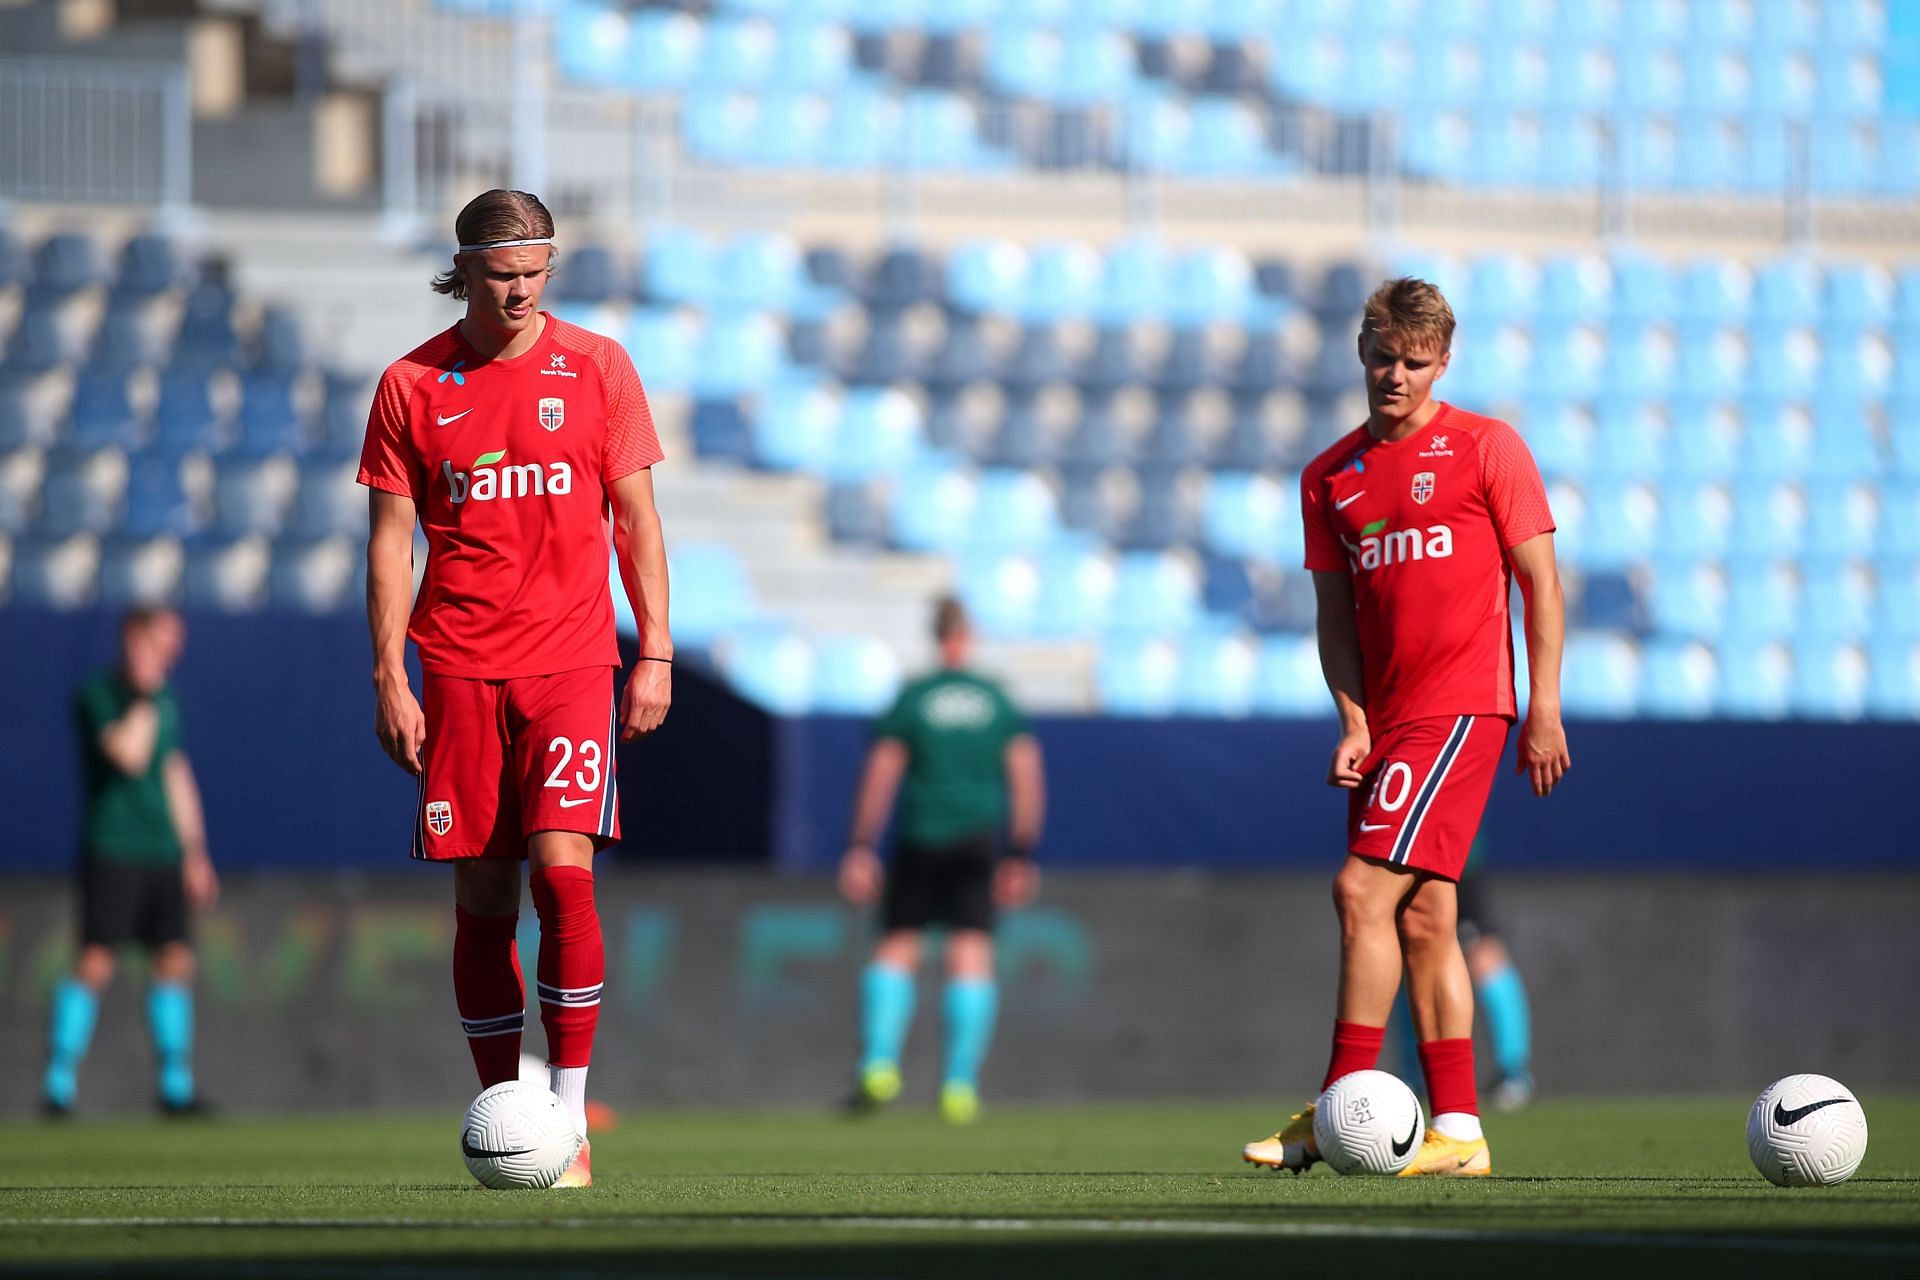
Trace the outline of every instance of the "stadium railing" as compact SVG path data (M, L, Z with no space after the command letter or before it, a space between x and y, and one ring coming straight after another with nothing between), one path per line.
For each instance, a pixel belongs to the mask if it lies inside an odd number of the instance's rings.
M27 201L92 202L155 208L162 219L185 210L192 198L192 124L187 67L135 62L0 57L0 197Z

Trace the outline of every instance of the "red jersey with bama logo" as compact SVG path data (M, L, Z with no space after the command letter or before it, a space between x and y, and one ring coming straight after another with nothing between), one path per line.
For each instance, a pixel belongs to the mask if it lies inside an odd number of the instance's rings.
M1382 444L1362 426L1314 459L1301 475L1307 570L1350 573L1353 582L1369 726L1374 735L1406 721L1440 716L1515 715L1514 656L1508 605L1511 574L1506 549L1555 528L1537 467L1523 441L1508 424L1442 404L1430 423L1404 440Z
M509 679L619 663L609 577L612 528L608 488L615 481L662 459L644 392L629 357L616 342L544 314L545 329L532 350L514 359L482 359L461 337L456 324L388 367L375 394L358 475L359 483L413 498L427 540L429 560L408 628L426 671L460 678Z

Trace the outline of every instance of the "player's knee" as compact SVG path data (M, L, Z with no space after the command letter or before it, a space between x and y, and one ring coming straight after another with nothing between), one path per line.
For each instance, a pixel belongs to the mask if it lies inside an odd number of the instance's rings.
M81 983L97 992L105 988L110 982L115 970L115 960L113 950L103 946L86 946L82 951L76 963L75 976Z
M455 898L458 905L472 915L496 917L518 914L520 889L519 864L513 861L472 859L455 864Z
M1391 897L1381 892L1382 886L1376 882L1377 877L1361 864L1350 863L1336 877L1333 887L1333 899L1344 931L1350 936L1374 927L1387 926L1391 920L1393 905Z
M991 936L983 931L968 930L954 932L947 942L947 968L949 977L959 979L984 979L993 977L993 953Z
M910 930L895 930L882 937L875 950L873 957L875 963L911 972L918 969L920 957L920 940L917 932Z
M1410 949L1426 948L1446 942L1456 942L1456 917L1449 905L1425 901L1422 895L1416 895L1400 913L1397 919L1397 926L1403 945Z
M153 958L152 976L155 981L182 984L191 983L195 975L195 957L190 947L183 943L173 943L162 947Z

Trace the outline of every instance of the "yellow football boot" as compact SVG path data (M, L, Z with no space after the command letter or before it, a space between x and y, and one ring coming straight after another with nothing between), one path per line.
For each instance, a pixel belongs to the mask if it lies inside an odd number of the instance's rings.
M1309 1102L1302 1112L1293 1114L1285 1127L1268 1138L1243 1147L1243 1161L1277 1170L1286 1169L1298 1174L1303 1173L1320 1159L1313 1131L1315 1104Z
M1419 1176L1466 1177L1488 1176L1491 1172L1490 1151L1484 1136L1470 1141L1450 1138L1430 1128L1411 1164L1397 1175L1402 1178Z
M590 1143L584 1139L571 1165L552 1186L556 1188L582 1188L591 1186L592 1182L590 1159Z
M950 1125L961 1126L971 1125L977 1121L981 1109L977 1091L973 1086L960 1082L950 1082L942 1086L939 1102L941 1117Z

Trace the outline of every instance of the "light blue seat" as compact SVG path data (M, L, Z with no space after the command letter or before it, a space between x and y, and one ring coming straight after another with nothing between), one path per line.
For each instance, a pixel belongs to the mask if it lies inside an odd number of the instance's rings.
M824 387L815 387L769 399L754 416L750 425L754 462L769 471L825 474L832 459L842 411L837 397Z
M1725 404L1670 401L1673 414L1667 441L1667 452L1662 469L1666 476L1682 481L1723 480L1735 474L1743 448L1743 436L1738 412Z
M363 597L363 550L352 539L337 536L315 540L283 539L274 545L267 580L267 602L273 609L318 615L335 614L350 602Z
M671 625L678 643L697 648L705 648L723 634L745 627L757 613L753 588L744 565L733 549L718 543L688 542L673 545L668 556L673 589L670 597ZM616 579L613 593L617 606L624 603L624 594Z
M934 171L980 172L1009 167L1013 163L1010 154L986 144L982 136L978 111L970 100L954 92L918 89L906 96L902 127L902 143L907 164Z
M1889 322L1894 316L1894 286L1892 276L1883 268L1875 264L1843 263L1830 266L1824 275L1822 319L1828 323L1839 322L1855 328L1879 327Z
M1670 185L1679 190L1712 193L1724 193L1739 189L1744 179L1746 133L1731 120L1706 117L1688 117L1681 121L1676 134L1676 169Z
M1882 470L1878 440L1868 417L1850 401L1837 397L1824 401L1815 424L1814 435L1808 470L1812 476L1845 479L1874 477Z
M985 80L994 88L1013 97L1048 98L1060 80L1064 55L1063 43L1058 33L1035 26L1009 24L996 27L988 36L985 61Z
M1238 320L1244 316L1253 299L1253 270L1245 255L1234 249L1215 247L1188 251L1174 261L1169 281L1168 317L1177 326L1199 326L1222 320Z
M1711 716L1714 707L1717 679L1717 662L1710 648L1696 641L1661 639L1648 643L1643 650L1643 666L1638 701L1641 714L1660 719L1702 719Z
M1872 124L1864 120L1821 120L1814 123L1808 153L1810 182L1814 191L1821 194L1848 195L1870 193L1880 182L1880 167L1876 132Z
M1102 276L1098 318L1105 323L1122 324L1140 317L1153 316L1164 310L1169 289L1170 265L1165 251L1154 241L1136 238L1121 242L1108 251Z
M1661 520L1657 542L1663 554L1694 560L1718 557L1727 553L1733 546L1734 499L1723 484L1669 480L1663 486Z
M1678 345L1666 328L1629 320L1609 328L1603 383L1609 395L1649 399L1662 398L1672 388L1678 361Z
M1719 715L1739 719L1781 719L1789 715L1792 706L1793 666L1790 654L1783 646L1773 642L1728 640L1717 647L1721 678L1717 691L1716 710Z
M813 290L808 280L800 250L789 237L778 234L758 234L738 238L710 259L710 296L714 303L727 307L788 313L801 308Z
M772 62L765 72L771 84L792 88L822 90L834 88L850 77L852 66L852 41L846 28L837 23L800 16L779 26Z
M715 17L706 23L698 77L702 87L755 88L769 78L774 65L778 37L772 24L760 18Z
M1814 110L1817 84L1814 63L1803 52L1796 50L1762 48L1754 51L1750 57L1749 112L1750 117L1775 120L1806 118Z
M1735 514L1732 544L1745 554L1760 556L1792 556L1800 553L1806 522L1806 502L1799 488L1790 482L1744 484L1740 488Z
M717 88L701 88L690 92L682 99L682 130L687 148L703 159L722 164L744 164L750 162L759 143L761 114L759 99L738 90Z
M828 169L865 171L902 161L902 111L897 97L874 86L851 84L832 95L829 127L818 149L818 162Z
M1798 150L1785 120L1772 116L1749 116L1744 125L1745 141L1740 189L1750 194L1775 198L1794 181L1798 170Z
M1813 444L1812 425L1798 406L1761 403L1750 404L1746 425L1741 474L1748 479L1769 480L1803 475L1809 470Z
M1866 639L1872 632L1875 601L1874 583L1871 574L1862 562L1835 560L1802 560L1802 597L1796 620L1796 633L1803 637L1856 641Z
M258 534L235 538L205 537L188 542L182 584L182 602L191 609L228 613L243 613L258 610L266 601L272 556L266 539Z
M1756 272L1751 316L1756 320L1772 320L1787 324L1804 324L1821 313L1823 284L1819 270L1805 258L1787 258L1763 265Z
M1542 140L1538 129L1530 116L1523 116L1503 108L1490 108L1476 113L1473 118L1474 146L1468 170L1468 179L1479 184L1497 187L1532 186L1540 163Z
M1880 515L1880 506L1871 484L1847 480L1825 479L1811 482L1806 486L1807 518L1804 535L1804 547L1808 554L1832 557L1862 555L1874 546Z
M1518 427L1544 476L1583 478L1589 469L1593 452L1594 427L1592 415L1583 403L1555 397L1530 397L1525 404Z
M1178 706L1181 662L1178 647L1167 639L1145 635L1123 635L1110 637L1101 647L1096 670L1099 706L1106 715L1152 717L1172 715Z
M847 391L832 447L824 460L827 478L840 483L864 481L901 473L921 450L925 428L919 404L897 389L860 388Z
M1751 639L1783 639L1795 630L1800 591L1797 575L1785 562L1744 555L1728 565L1728 602L1723 624L1725 635Z
M1592 255L1550 259L1541 271L1540 313L1565 319L1593 322L1606 320L1612 304L1613 274L1605 260Z
M1753 7L1734 0L1692 0L1686 7L1689 39L1694 47L1718 48L1744 46L1752 41L1755 27Z
M1535 93L1543 93L1546 104L1564 111L1582 113L1604 111L1614 99L1618 79L1618 66L1604 47L1559 35L1548 46L1547 78L1544 85L1534 85Z
M1894 476L1905 482L1920 480L1920 397L1896 397L1886 402L1887 425L1887 461Z
M775 168L812 168L821 161L831 124L832 109L828 100L816 92L804 90L772 90L762 94L758 100L754 128L737 155L745 164Z
M657 303L703 303L712 297L714 290L714 249L701 235L682 228L660 226L649 233L640 274L642 290L648 300Z
M1659 500L1647 485L1596 478L1587 486L1587 509L1579 537L1579 565L1587 569L1621 570L1645 560L1656 549L1659 524Z
M1177 711L1188 715L1233 718L1245 717L1253 710L1259 656L1252 638L1230 630L1203 627L1182 637L1176 699Z
M1670 316L1678 309L1679 293L1674 274L1659 260L1631 254L1618 254L1612 261L1613 277L1612 316L1652 320L1660 320Z
M1280 158L1268 148L1265 128L1259 116L1238 98L1194 97L1190 105L1191 130L1184 148L1167 158L1173 172L1199 177L1220 176L1245 177L1265 173L1280 167Z
M1731 329L1686 326L1679 333L1679 365L1674 384L1684 388L1735 388L1743 384L1748 366L1747 351L1740 338Z
M1875 565L1876 586L1874 632L1876 636L1920 638L1920 559L1904 555L1884 556Z
M1674 558L1660 560L1653 567L1647 599L1649 618L1656 633L1672 637L1710 640L1721 634L1726 608L1727 587L1724 576L1712 562Z
M1716 257L1695 261L1685 268L1680 287L1680 314L1688 320L1719 327L1743 325L1751 308L1754 285L1752 273L1744 264L1732 258Z
M963 553L958 562L956 575L958 590L973 618L984 632L994 636L1016 638L1032 634L1037 622L1042 591L1041 569L1032 557L1008 550L1003 546L981 546Z
M1199 614L1200 582L1193 568L1184 558L1168 553L1149 551L1124 552L1118 559L1113 618L1117 626L1158 634L1178 634L1193 625Z
M1044 96L1061 105L1082 107L1125 98L1134 82L1135 59L1132 47L1119 31L1095 26L1079 26L1066 31L1055 76Z
M1092 314L1099 295L1102 262L1099 252L1083 242L1039 245L1032 251L1024 296L1019 306L1021 317L1028 322L1050 322Z
M910 6L917 14L921 29L929 35L952 35L989 28L1008 8L1001 0L941 0L940 3ZM887 9L881 0L867 0L877 15ZM899 15L882 19L883 25L899 25Z
M962 245L949 256L947 267L947 287L950 300L957 306L969 311L988 313L1013 313L1017 311L1027 291L1030 264L1026 250L1009 239L974 240Z
M1621 395L1608 395L1597 404L1593 464L1596 475L1631 481L1656 475L1665 466L1669 435L1664 415L1654 402Z
M1618 58L1618 67L1616 107L1632 113L1670 113L1679 110L1685 94L1686 76L1682 59L1675 47L1649 42L1621 52ZM1652 9L1658 6L1641 6L1635 13ZM1621 118L1616 110L1615 120Z
M1281 552L1291 530L1300 525L1296 498L1270 476L1245 471L1213 474L1209 479L1203 514L1204 537L1209 547L1225 555L1269 563L1284 563Z
M1331 717L1332 704L1322 672L1316 640L1310 635L1280 634L1267 637L1261 642L1253 692L1256 714L1295 717Z
M1749 68L1739 50L1711 43L1694 42L1683 51L1684 85L1681 107L1684 111L1693 115L1716 116L1735 115L1745 108L1748 96Z
M980 473L972 529L967 540L969 545L1004 550L1039 551L1055 538L1061 530L1057 500L1048 485L1031 471L995 469Z
M1875 544L1879 552L1884 555L1920 558L1920 476L1891 480L1882 483L1879 490L1880 522Z
M1920 720L1920 645L1911 638L1875 638L1869 650L1870 669L1867 696L1868 712L1876 718L1891 720Z
M785 351L778 328L769 317L759 313L717 314L710 317L700 340L691 388L698 398L715 398L742 394L772 381L784 366Z
M1638 709L1638 689L1641 678L1641 659L1637 645L1628 637L1617 633L1576 631L1567 636L1561 693L1565 710L1572 716L1603 719L1631 719Z
M1435 110L1404 117L1400 146L1409 172L1449 182L1466 181L1473 172L1475 161L1475 139L1471 123L1458 113Z
M1757 5L1753 8L1752 43L1759 48L1771 50L1793 50L1811 46L1819 36L1822 5L1790 3Z
M1903 9L1889 14L1886 6L1870 0L1823 0L1820 6L1819 43L1833 47L1878 47L1888 34L1889 18L1897 22L1908 16ZM1911 35L1910 19L1906 26L1896 29Z
M815 665L812 708L817 713L871 717L888 710L902 683L901 661L888 644L871 636L833 635L820 637L814 644Z
M1871 118L1880 112L1884 88L1878 59L1862 49L1826 48L1816 54L1816 76L1815 109L1823 115L1845 120Z
M1876 337L1844 331L1834 331L1822 336L1815 395L1826 411L1848 410L1857 414L1861 406L1881 400L1889 390L1894 361L1885 344Z
M1495 254L1478 257L1472 262L1466 292L1471 312L1483 322L1497 320L1524 321L1532 317L1539 304L1541 272L1533 260L1514 255ZM1435 280L1459 313L1463 308L1446 282Z
M1535 182L1548 190L1590 191L1606 174L1606 143L1597 117L1585 114L1554 113L1543 119L1539 151L1536 161Z
M679 392L691 387L697 358L698 334L695 324L683 313L663 308L643 307L633 312L626 331L625 344L644 386L654 392Z
M1389 105L1395 86L1415 81L1417 64L1412 49L1404 42L1384 35L1345 40L1345 71L1317 97L1332 109L1347 112L1365 112Z
M632 55L631 22L623 12L609 5L594 3L565 3L557 10L554 19L555 54L562 76L579 84L612 86L628 80Z
M891 517L892 540L901 548L912 551L955 551L967 541L977 503L977 485L972 475L951 456L928 452L915 459L895 481Z
M731 687L750 702L779 715L802 715L813 710L816 664L813 648L803 637L777 625L755 625L728 636L721 660L722 668Z
M1117 577L1111 557L1095 545L1082 545L1061 539L1037 555L1042 587L1034 618L1034 629L1039 636L1076 638L1100 634L1112 626Z

